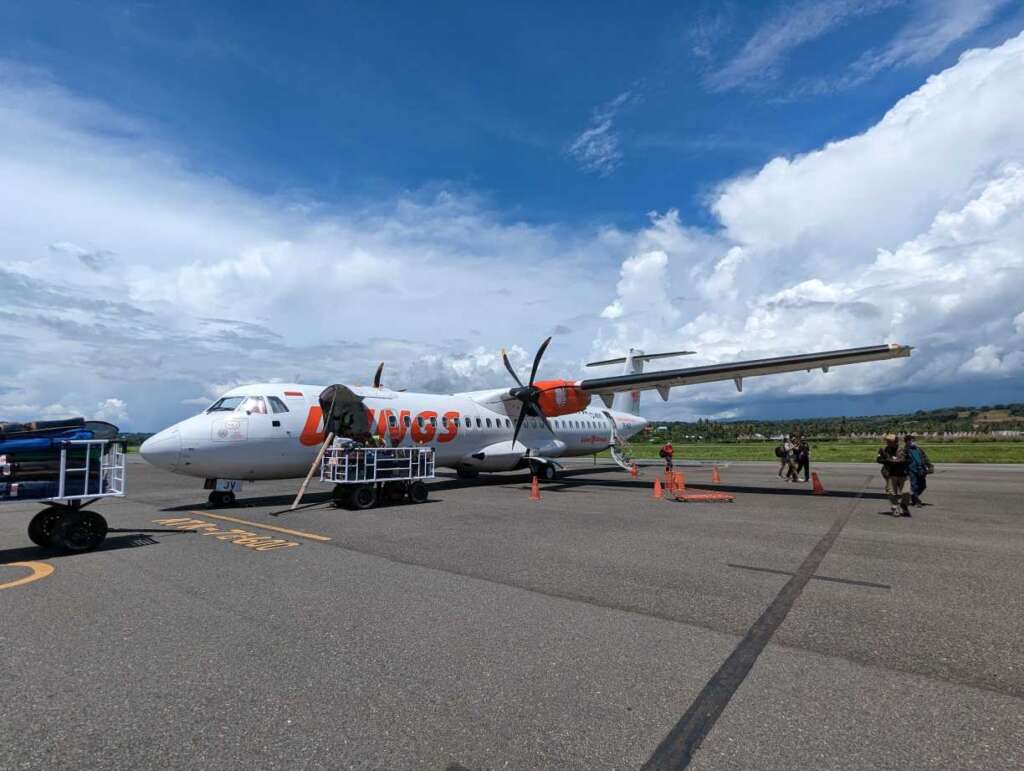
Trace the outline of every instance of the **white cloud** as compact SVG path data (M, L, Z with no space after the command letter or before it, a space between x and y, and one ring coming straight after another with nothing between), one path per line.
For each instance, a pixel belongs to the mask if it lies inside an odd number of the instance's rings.
M589 307L593 326L608 282L591 268L596 260L613 268L621 237L614 229L575 229L510 221L467 194L405 195L357 208L340 208L316 201L257 195L191 165L156 129L68 92L39 73L0 62L0 271L0 320L5 330L5 356L0 363L0 418L15 414L18 405L91 405L115 397L133 406L127 428L155 428L184 413L183 403L220 384L282 379L368 381L378 360L387 358L393 383L411 387L468 384L455 365L466 352L522 343L531 348L546 336L556 320L533 309L533 302L564 317ZM522 270L525 254L543 274ZM550 366L566 351L551 351ZM493 383L508 375L494 370Z
M1006 5L1010 0L929 0L920 4L918 13L895 36L883 49L867 52L854 63L844 85L853 85L868 79L882 70L910 65L926 64L941 54L954 43L987 24L1001 7Z
M894 4L897 0L877 0L865 2L854 0L807 0L770 19L759 27L739 52L726 64L706 77L705 82L711 89L720 91L762 84L764 80L778 75L781 62L792 49L821 37L858 16L871 14Z
M546 356L544 374L574 377L590 353L603 358L634 345L650 351L696 348L692 364L896 340L918 346L911 360L750 382L741 397L719 386L675 392L685 405L713 395L749 402L785 394L894 391L910 382L938 384L1021 375L1024 213L1024 35L994 49L973 51L899 102L872 129L803 156L775 159L753 174L723 183L710 206L720 225L713 230L686 227L675 210L656 215L637 233L610 227L539 226L508 220L467 194L410 195L346 210L318 201L260 196L195 168L151 128L24 72L0 67L0 318L6 341L0 368L0 420L81 414L81 405L118 417L125 429L155 429L181 417L232 385L265 380L368 383L378 361L386 360L385 384L445 392L509 384L498 353L504 345L524 378L536 346L555 326L566 330ZM98 271L82 255L117 254Z
M722 184L711 208L722 225L716 240L679 236L663 250L668 258L660 281L668 294L700 292L702 301L675 326L660 329L657 340L644 342L651 349L697 348L699 363L893 341L918 346L913 359L885 365L843 368L823 377L792 376L752 382L742 397L720 390L721 398L748 398L756 393L867 393L911 382L922 385L946 384L971 377L1020 373L1022 316L1014 318L1024 287L1024 159L1024 99L1024 38L1023 34L994 49L973 51L901 101L870 130L803 156L774 159L755 174ZM645 298L620 290L614 302L616 330L604 332L595 354L619 352L636 332L629 320L644 313Z
M634 90L627 90L608 102L594 109L590 126L582 132L569 146L568 151L585 171L592 172L602 176L610 176L621 163L623 157L618 134L615 129L615 121L622 110L637 102L639 97Z
M121 399L113 397L104 400L98 404L96 409L91 416L93 418L118 424L128 420L127 404Z

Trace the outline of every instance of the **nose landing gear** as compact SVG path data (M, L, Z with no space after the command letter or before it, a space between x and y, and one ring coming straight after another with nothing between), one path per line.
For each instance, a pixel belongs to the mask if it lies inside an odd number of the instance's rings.
M208 501L211 507L217 508L233 506L236 501L234 492L228 491L212 491L208 497Z

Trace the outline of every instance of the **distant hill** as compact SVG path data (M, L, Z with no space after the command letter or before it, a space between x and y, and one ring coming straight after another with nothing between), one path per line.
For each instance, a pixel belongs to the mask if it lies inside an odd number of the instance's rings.
M955 406L931 410L922 410L909 414L897 414L866 416L809 418L798 420L756 420L746 419L730 421L699 420L694 422L658 421L655 426L666 426L668 437L674 441L700 438L705 440L724 441L778 436L796 431L807 436L840 438L861 435L876 435L888 432L929 434L960 433L1000 436L999 432L1011 432L1024 431L1024 404L1014 403L975 407ZM658 437L666 437L666 431L654 431Z

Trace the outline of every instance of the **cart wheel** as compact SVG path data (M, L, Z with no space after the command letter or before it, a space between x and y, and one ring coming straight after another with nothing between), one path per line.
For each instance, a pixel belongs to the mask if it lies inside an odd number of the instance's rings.
M61 518L54 531L53 540L54 545L71 552L82 552L95 548L100 545L107 535L108 526L106 520L100 515L90 511L81 511L67 514Z
M28 527L28 535L31 541L37 545L46 548L52 546L54 531L64 513L59 507L51 506L42 510L33 517Z
M426 501L428 497L428 490L425 484L421 480L416 480L409 484L408 492L409 500L413 503L422 503Z
M352 507L358 510L369 509L375 505L377 498L376 490L370 485L360 485L352 491L351 498Z
M385 483L381 491L380 498L389 503L396 503L402 501L405 496L405 486L399 482L389 482Z
M332 499L333 505L337 508L350 508L351 506L349 491L346 485L339 484L335 484L332 493Z

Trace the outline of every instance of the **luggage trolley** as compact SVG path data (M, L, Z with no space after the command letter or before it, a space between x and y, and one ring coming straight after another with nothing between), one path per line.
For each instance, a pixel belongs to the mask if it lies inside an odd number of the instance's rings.
M33 517L28 527L28 536L36 544L43 547L58 547L70 551L85 551L100 545L107 535L108 525L104 517L84 508L100 499L125 496L126 459L123 443L108 439L69 439L54 443L59 448L59 465L56 477L45 482L9 482L3 502L20 502L35 501L49 505ZM0 480L11 474L12 468L18 466L5 457L0 463ZM19 495L21 486L31 489L32 484L44 492L42 497Z
M320 482L334 483L334 505L354 509L369 509L379 502L398 502L406 499L414 504L427 501L428 489L422 480L435 478L435 458L433 448L425 447L394 448L368 447L337 439L325 452L321 462Z

